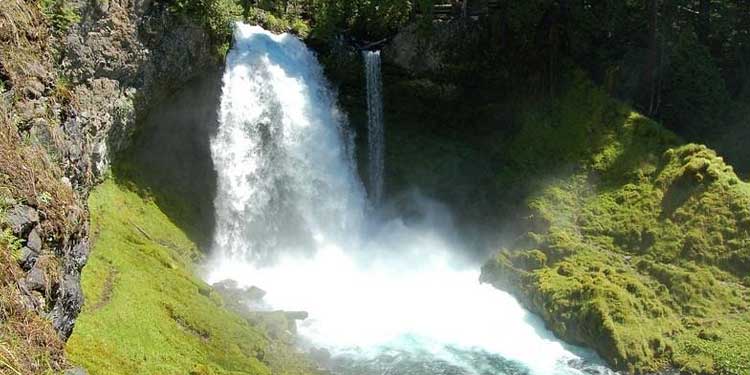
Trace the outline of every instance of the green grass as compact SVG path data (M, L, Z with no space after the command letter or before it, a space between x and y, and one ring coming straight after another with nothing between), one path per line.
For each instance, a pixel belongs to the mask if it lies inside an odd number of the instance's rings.
M198 249L155 204L109 180L96 188L89 197L93 250L81 277L86 301L66 350L71 361L86 368L92 374L294 374L307 372L307 363L283 344L271 341L263 330L250 324L247 320L224 308L221 298L193 274L193 262L200 258Z
M594 348L615 367L632 372L650 372L672 367L692 373L721 374L750 374L750 293L748 275L750 271L750 185L741 181L724 161L708 148L693 144L681 146L678 138L651 121L612 99L579 76L560 97L530 107L522 113L519 132L503 141L513 173L497 173L499 187L521 174L542 175L557 171L553 177L537 181L526 202L529 212L523 235L484 266L482 279L515 294L529 308L542 316L558 337Z

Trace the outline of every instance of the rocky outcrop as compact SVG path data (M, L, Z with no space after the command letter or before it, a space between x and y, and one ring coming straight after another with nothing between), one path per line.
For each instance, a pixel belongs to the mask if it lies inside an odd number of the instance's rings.
M63 44L61 69L63 74L71 79L73 103L63 121L64 138L71 140L71 162L66 171L83 190L101 179L110 164L111 156L127 147L135 129L136 121L165 96L200 73L216 65L216 60L210 38L205 31L185 18L169 12L164 5L146 1L113 0L105 2L93 2L78 0L71 4L82 15L82 21L61 38Z
M114 155L128 146L139 119L172 91L203 71L216 66L215 49L207 33L188 19L170 12L165 5L147 0L119 0L99 1L71 0L64 2L66 11L77 16L63 29L49 15L45 16L35 1L13 0L0 3L0 113L2 161L0 165L0 212L8 212L0 222L0 229L7 228L21 246L18 251L18 265L25 273L17 282L26 296L26 306L51 320L54 327L63 338L70 335L83 302L80 286L80 271L86 262L88 251L88 215L85 202L89 190L105 176Z
M436 23L431 26L429 34L422 30L423 26L418 23L413 23L402 29L383 49L384 60L405 70L412 74L433 76L447 73L455 64L460 63L472 55L463 53L464 51L474 49L482 42L482 29L480 24L470 19Z

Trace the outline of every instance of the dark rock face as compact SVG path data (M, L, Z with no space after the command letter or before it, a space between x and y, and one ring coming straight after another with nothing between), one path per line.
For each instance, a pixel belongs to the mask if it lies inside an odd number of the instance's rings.
M430 76L443 73L448 66L455 62L456 57L461 49L477 43L481 36L479 27L476 23L458 20L434 25L430 38L425 38L419 30L419 25L411 24L399 32L383 49L384 60L414 74Z
M113 155L129 146L138 119L169 94L199 74L217 65L208 35L203 29L167 11L165 6L146 1L112 0L105 2L76 1L69 1L82 15L81 23L72 27L62 41L63 49L62 72L73 80L72 94L77 101L62 117L63 153L71 156L65 169L75 188L84 190L100 180L108 169Z
M77 316L84 302L83 293L80 284L80 274L71 273L64 276L63 280L60 286L60 296L57 303L49 315L52 321L54 327L59 333L65 337L69 337L73 330Z
M19 235L25 234L32 226L39 222L39 216L34 208L24 205L17 205L12 208L8 212L5 220L14 234Z

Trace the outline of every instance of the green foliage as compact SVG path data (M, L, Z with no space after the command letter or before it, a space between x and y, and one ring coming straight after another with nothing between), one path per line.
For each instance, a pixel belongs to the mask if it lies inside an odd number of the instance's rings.
M731 102L725 83L707 47L700 43L694 32L685 29L681 34L672 56L671 61L672 68L666 79L664 93L664 101L662 115L666 121L675 127L692 135L700 135L719 130L720 126L726 118L725 114Z
M53 198L51 194L46 191L42 191L37 197L37 201L41 203L43 205L48 205L52 203L53 202Z
M415 3L410 0L386 0L382 1L364 0L311 0L311 11L314 24L314 33L318 38L327 39L339 33L344 33L367 40L377 40L392 35L411 18L415 10ZM422 7L426 7L426 0L419 1Z
M575 165L564 173L539 185L540 189L527 200L530 211L527 233L483 267L482 279L517 295L527 307L543 316L557 336L593 347L616 368L638 373L660 371L670 366L687 372L713 374L747 374L750 370L750 290L743 282L750 269L750 185L741 181L715 152L699 144L680 146L676 136L617 102L579 78L559 98L544 106L527 111L517 135L509 141L514 167L540 172L549 166Z
M193 274L193 262L201 257L198 249L154 203L108 180L91 193L89 200L94 247L81 277L86 303L66 348L70 361L85 367L92 375L149 373L168 374L299 374L308 372L305 362L284 345L270 340L264 331L243 318L225 309L222 299Z
M67 0L40 0L40 5L44 14L48 19L54 30L59 33L63 33L67 31L69 27L81 21L80 14L72 7L67 2Z
M231 31L232 23L241 20L243 15L243 8L237 0L176 0L170 6L172 11L178 13L186 15L196 21L206 29L217 43L227 42L231 37Z
M0 232L0 246L8 250L11 254L13 259L18 259L20 256L20 251L23 246L24 241L16 237L8 227Z

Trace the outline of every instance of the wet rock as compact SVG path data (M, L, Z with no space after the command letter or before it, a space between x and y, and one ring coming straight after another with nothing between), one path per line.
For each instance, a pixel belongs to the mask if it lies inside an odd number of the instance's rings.
M65 338L69 337L72 332L75 323L84 301L83 293L79 281L81 276L77 273L69 273L64 276L60 286L59 293L49 317L52 321L54 328Z
M239 285L238 284L235 280L230 279L226 279L212 284L212 287L218 291L233 290L239 289Z
M83 240L71 247L67 253L66 264L69 266L67 267L75 270L79 270L86 264L89 253L89 245L87 241Z
M292 321L297 320L304 320L308 318L309 316L308 312L304 311L287 311L283 312L285 313L287 319Z
M331 374L330 369L334 367L333 359L331 354L328 350L324 348L312 347L307 352L308 357L312 359L318 366L317 373L322 374Z
M253 300L259 300L263 298L266 294L267 293L263 290L255 286L250 286L252 287L248 288L243 291L243 295L246 299Z
M26 246L31 250L36 253L40 253L42 249L42 240L39 234L39 225L33 228L29 234L26 242Z
M273 339L288 343L292 343L294 341L296 333L296 324L294 320L288 319L284 311L254 311L247 314L247 320L250 324L260 328L260 329L264 331Z
M39 217L37 212L34 208L24 205L16 205L9 210L6 215L6 221L14 234L21 235L27 232L35 224L39 222Z
M253 286L246 288L239 287L236 281L228 279L213 284L212 287L225 298L235 302L248 304L260 301L266 294L266 292L260 288Z

